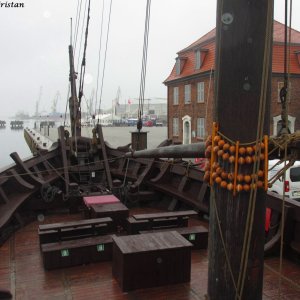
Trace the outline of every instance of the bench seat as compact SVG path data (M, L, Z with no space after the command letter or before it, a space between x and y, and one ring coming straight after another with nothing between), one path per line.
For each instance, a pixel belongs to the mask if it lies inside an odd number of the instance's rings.
M43 259L44 268L48 270L68 267L103 261L110 261L112 258L112 235L107 235L103 236L92 237L67 241L63 241L54 243L41 244L41 248Z

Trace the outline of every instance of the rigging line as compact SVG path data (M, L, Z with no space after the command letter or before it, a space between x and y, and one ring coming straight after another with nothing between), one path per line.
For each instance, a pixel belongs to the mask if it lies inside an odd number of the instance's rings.
M295 281L289 278L288 277L281 274L272 267L265 262L264 265L264 267L273 273L279 276L284 280L297 289L300 290L300 284L299 284Z
M84 166L88 166L96 164L100 164L106 161L110 162L114 162L116 160L122 159L125 157L123 156L116 156L118 157L111 158L104 160L99 160L95 163L93 162L82 164L76 164L65 167L54 168L52 169L54 172L63 171L66 169ZM49 171L51 170L42 170L38 171L33 171L22 173L18 173L19 176L34 175L42 174L51 172ZM4 176L0 176L0 179L6 179L13 178L16 176L14 175L6 175ZM77 174L78 173L77 171L73 171L73 173ZM43 157L43 155L39 153L40 157ZM48 160L45 160L46 162L50 164Z
M77 63L76 69L78 70L79 66L80 54L81 53L82 41L84 29L84 20L82 23L81 33L80 40L79 49ZM83 17L84 15L83 19L85 19L86 14L86 10L88 1L86 1L85 4L84 12Z
M66 105L64 117L64 121L63 125L64 124L63 126L65 127L66 123L66 117L67 113L68 105L70 94L70 83L69 81L68 87L68 91Z
M257 137L256 146L258 146L258 141L261 140L263 133L264 122L266 101L268 84L268 73L270 62L271 64L269 55L272 45L272 39L273 15L273 6L272 2L268 3L268 7L266 25L265 42L263 64L263 68L261 88L259 108L259 116L257 128ZM239 274L238 283L238 297L242 297L243 293L247 270L251 238L252 238L252 233L256 203L257 188L254 190L251 189L247 217L245 235L243 246L242 255L241 266L242 270ZM260 166L260 160L256 159L253 166L253 173L256 174ZM255 154L257 158L261 152L261 147L256 147ZM254 184L254 176L251 183ZM256 184L257 179L256 177L255 182Z
M141 79L140 90L139 101L139 116L140 118L143 113L144 99L145 83L147 64L148 44L149 29L150 15L151 0L147 0L146 14L145 23L144 42L143 49L143 57L142 62Z
M289 98L290 92L288 86L289 86L290 70L290 53L291 35L291 31L292 9L292 0L290 0L289 23L289 37L287 35L287 28L288 24L287 15L288 14L287 9L287 0L286 0L286 4L285 9L286 9L285 16L285 59L284 63L285 65L285 87L287 90L287 95ZM283 245L284 241L283 239L285 223L285 188L283 188L282 202L281 223L280 249L279 278L279 283L278 292L280 298L282 289L282 275L283 253ZM286 142L284 152L284 167L286 167L287 159L287 144ZM285 117L287 128L288 126L288 121L287 108L286 108L284 117ZM283 186L286 179L286 169L283 175ZM285 97L285 103L287 100ZM288 58L286 57L288 53ZM289 38L289 41L287 39Z
M84 79L86 67L86 53L87 45L88 31L90 16L90 0L89 1L87 16L87 19L85 35L85 40L83 56L82 60L80 76L79 91L78 95L79 99L79 108L81 104L81 99L83 95L83 91Z
M209 84L208 91L207 99L206 104L205 120L205 123L209 122L208 121L207 115L208 113L208 109L210 97L210 93L211 85L212 77L213 67L211 67L210 74ZM208 128L207 124L205 124L206 126L205 125L206 136L208 136L207 128Z
M76 13L75 26L74 37L75 39L75 35L77 23L79 10L79 1L81 0L77 0L77 4ZM72 34L73 36L73 33ZM72 43L71 44L72 46Z
M80 0L80 6L77 18L76 19L75 34L75 36L74 41L75 39L74 46L74 53L75 55L77 42L78 32L80 21L81 15L82 1L83 0Z
M100 71L101 53L102 45L103 25L103 19L104 15L105 1L103 0L102 10L101 17L100 35L99 45L98 58L97 75L96 93L95 99L96 97L95 106L94 112L96 116L97 111L96 113L98 97L99 79Z
M147 1L147 8L146 19L145 38L144 43L145 41L144 58L144 63L143 61L144 66L143 71L142 88L142 92L141 97L142 105L141 110L142 108L142 114L143 116L144 100L145 83L146 73L147 63L148 45L149 24L150 18L150 8L151 0L149 1Z
M106 44L105 48L104 61L102 76L101 86L100 93L99 107L99 111L100 111L102 100L103 85L105 72L106 62L107 51L108 45L109 34L110 26L111 16L112 4L112 0L110 2L110 4L109 15L107 31ZM98 117L98 125L100 121Z
M144 103L145 83L146 74L147 66L148 43L149 31L150 14L151 0L147 0L146 13L145 22L144 37L143 52L142 61L141 78L140 87L139 102L138 115L138 119L137 128L139 132L142 128L142 119ZM139 135L138 138L139 140Z

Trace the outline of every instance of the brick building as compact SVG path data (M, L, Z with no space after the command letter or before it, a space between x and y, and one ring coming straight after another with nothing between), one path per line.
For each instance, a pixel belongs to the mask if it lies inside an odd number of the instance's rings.
M214 89L215 47L215 28L192 44L177 53L176 61L171 73L164 82L168 89L168 137L185 144L203 140L211 131L211 125L213 121ZM272 79L271 114L270 134L276 134L280 128L281 118L281 105L279 97L279 92L283 84L284 58L284 25L274 20L273 29L273 46ZM291 133L300 129L300 33L292 28L291 33L290 62L290 76L288 110L289 126Z

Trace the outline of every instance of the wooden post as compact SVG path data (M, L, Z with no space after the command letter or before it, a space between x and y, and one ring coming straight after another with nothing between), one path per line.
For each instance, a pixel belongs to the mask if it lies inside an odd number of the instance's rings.
M238 141L242 144L256 141L257 135L259 109L263 77L266 79L267 93L262 99L265 103L265 109L263 125L263 134L268 134L269 130L271 63L273 16L273 0L218 0L217 11L216 60L215 85L215 106L214 119L218 124L220 132L233 141ZM223 188L215 183L211 187L210 220L208 299L262 299L263 271L264 238L265 199L266 193L263 189L258 189L254 199L255 207L253 224L244 283L239 282L239 278L247 215L250 201L250 192L241 191L234 197L233 192ZM263 65L268 66L264 76ZM220 228L224 239L225 247L222 242ZM249 166L249 173L254 168ZM265 47L269 41L269 49ZM268 24L268 14L271 19ZM238 172L242 172L240 166Z

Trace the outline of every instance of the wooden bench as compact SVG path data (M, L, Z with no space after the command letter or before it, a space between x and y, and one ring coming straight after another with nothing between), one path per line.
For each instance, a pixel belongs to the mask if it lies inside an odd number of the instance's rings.
M86 264L95 262L106 261L110 261L112 258L112 235L105 235L103 236L91 237L82 239L52 243L42 244L41 248L43 259L44 268L48 270L68 267Z
M193 244L193 248L196 249L207 249L208 241L208 229L203 226L199 226L181 227L169 229L161 229L144 231L140 231L141 234L153 232L159 232L176 231Z
M89 219L68 222L47 224L39 225L39 231L38 229L40 245L41 244L57 242L65 240L78 239L86 238L86 237L102 235L107 233L112 232L112 220L109 216L105 218Z
M190 216L197 215L197 212L193 210L188 210L186 211L164 212L153 213L147 214L138 214L134 215L130 218L127 219L127 231L129 234L133 234L137 233L142 230L161 229L165 228L188 227L188 220Z

